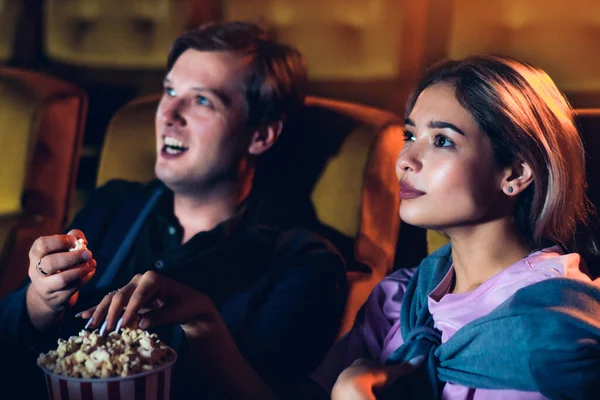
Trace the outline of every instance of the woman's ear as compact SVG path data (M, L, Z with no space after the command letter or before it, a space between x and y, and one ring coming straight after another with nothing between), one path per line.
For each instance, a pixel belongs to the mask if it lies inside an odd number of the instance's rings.
M274 122L257 127L252 134L252 137L248 148L248 152L253 155L260 155L273 146L280 135L283 128L283 121L272 121Z
M502 191L509 196L515 196L525 190L534 180L533 170L527 162L520 161L507 168L504 171L504 177L502 181Z

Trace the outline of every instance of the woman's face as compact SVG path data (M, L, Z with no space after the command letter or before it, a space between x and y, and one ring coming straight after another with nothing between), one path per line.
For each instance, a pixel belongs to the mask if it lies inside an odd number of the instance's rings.
M400 217L407 223L425 228L446 231L456 227L475 225L494 217L501 194L502 171L495 166L491 142L487 135L481 131L471 114L456 99L454 86L446 83L431 85L420 94L405 124L405 144L396 162L396 171L401 187Z

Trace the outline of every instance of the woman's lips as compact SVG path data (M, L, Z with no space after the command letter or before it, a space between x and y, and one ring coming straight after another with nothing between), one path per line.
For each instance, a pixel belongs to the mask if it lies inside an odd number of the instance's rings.
M420 191L416 189L410 185L404 182L400 182L401 188L399 192L400 198L403 200L417 198L427 193Z

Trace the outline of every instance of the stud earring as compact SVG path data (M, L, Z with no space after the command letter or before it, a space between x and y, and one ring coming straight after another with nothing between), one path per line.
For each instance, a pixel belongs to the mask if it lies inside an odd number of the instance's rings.
M511 193L513 193L514 190L512 186L509 186L508 188L508 192Z

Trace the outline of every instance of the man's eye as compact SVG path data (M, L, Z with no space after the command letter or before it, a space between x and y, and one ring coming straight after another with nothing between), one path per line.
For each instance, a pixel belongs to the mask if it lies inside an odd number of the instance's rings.
M212 102L206 97L201 95L196 97L196 103L203 106L211 107L213 106Z
M164 88L164 93L170 97L175 97L176 95L176 93L174 89L167 87Z

